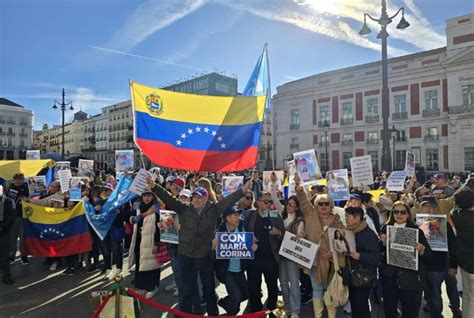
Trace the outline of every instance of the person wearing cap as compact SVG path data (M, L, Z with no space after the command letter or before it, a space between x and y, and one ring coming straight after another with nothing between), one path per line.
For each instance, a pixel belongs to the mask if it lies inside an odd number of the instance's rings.
M0 184L0 272L2 273L3 283L7 285L13 284L13 280L11 279L10 266L9 254L11 241L10 236L10 232L12 228L16 218L16 211L14 202L4 194L3 188Z
M217 279L225 285L228 295L217 302L219 306L226 310L226 315L233 316L237 315L240 310L240 303L248 299L249 290L248 289L247 280L245 276L245 271L247 267L248 261L241 259L224 259L215 261L215 270ZM234 233L245 232L243 227L240 223L240 214L244 211L234 208L226 210L223 214L224 221L218 227L217 232L225 232ZM213 248L217 249L217 239L213 239ZM252 247L254 252L257 250L258 246L255 242Z
M463 289L462 300L462 309L464 317L474 317L474 237L474 190L465 185L455 192L454 196L454 200L458 208L454 209L451 214L455 227L457 235L456 238L456 254L459 268L461 273Z
M455 192L453 188L447 184L446 183L446 178L444 174L440 172L433 176L434 181L435 181L432 191L441 190L443 197L441 198L445 198L452 197L454 193Z
M171 183L170 187L170 191L173 195L177 197L182 189L184 188L184 180L180 178L175 178Z
M432 257L424 260L425 268L425 280L426 284L425 293L425 298L428 304L423 308L425 311L429 310L432 318L440 318L443 310L443 301L441 295L441 285L445 280L447 292L450 302L450 306L453 313L453 317L462 317L459 294L457 290L457 283L455 279L457 268L457 262L455 254L455 234L449 222L447 222L447 232L448 252L436 251L432 251ZM436 198L429 196L424 196L420 205L420 214L435 214L436 210ZM449 283L450 278L454 278L453 283Z
M196 289L197 275L199 273L203 287L205 301L208 315L218 315L217 300L215 292L215 287L214 274L211 256L211 248L217 221L227 209L231 208L235 203L239 199L251 188L252 182L248 181L243 188L236 191L217 203L213 203L209 202L208 191L200 186L192 192L192 200L190 204L183 203L173 196L173 195L160 185L155 183L151 178L147 178L147 182L154 194L164 202L168 208L174 211L179 215L181 227L180 231L178 249L178 258L182 265L182 271L180 275L184 282L182 290L179 291L179 310L192 314L193 293Z
M356 193L351 193L349 199L346 203L345 208L352 207L358 207L363 208L363 206L360 195ZM371 217L367 217L369 218L365 218L365 220L369 228L378 236L379 234L373 221ZM345 222L346 221L342 222L345 223Z

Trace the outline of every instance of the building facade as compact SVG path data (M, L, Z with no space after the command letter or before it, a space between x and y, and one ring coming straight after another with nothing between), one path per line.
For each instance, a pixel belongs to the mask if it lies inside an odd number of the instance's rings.
M406 151L413 152L418 167L430 171L474 171L474 93L474 13L468 15L447 20L447 47L389 59L388 70L390 101L390 111L389 126L392 130L391 150L394 169L404 169ZM323 170L350 168L349 159L354 156L371 155L373 168L378 171L381 167L382 131L381 88L381 62L374 62L315 75L279 86L273 100L273 119L276 167L286 168L285 162L291 158L292 153L314 148L320 165Z
M32 149L33 131L32 131L34 115L32 111L25 108L25 107L4 98L0 98L0 160L8 160L25 159L27 150Z
M236 77L228 76L214 72L211 73L207 74L177 83L163 88L163 89L180 92L204 95L223 96L237 96L237 87L238 83Z

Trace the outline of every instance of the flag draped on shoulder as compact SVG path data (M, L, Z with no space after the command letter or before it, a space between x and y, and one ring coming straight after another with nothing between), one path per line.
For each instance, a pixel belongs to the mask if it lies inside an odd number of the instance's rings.
M84 202L84 209L87 219L93 229L102 241L105 238L111 227L117 215L117 209L121 207L124 204L130 201L136 197L136 195L128 191L129 188L133 180L127 176L122 176L113 192L102 207L101 212L96 212L93 206L88 202Z
M91 250L91 240L82 202L80 202L71 210L53 208L35 205L27 202L22 202L23 214L24 244L27 255L51 257L59 257L83 253Z
M158 165L177 169L199 171L238 171L253 167L256 162L260 137L260 132L265 108L266 96L222 97L188 94L163 90L131 82L131 95L134 112L135 129L134 134L135 142L142 152L152 161Z

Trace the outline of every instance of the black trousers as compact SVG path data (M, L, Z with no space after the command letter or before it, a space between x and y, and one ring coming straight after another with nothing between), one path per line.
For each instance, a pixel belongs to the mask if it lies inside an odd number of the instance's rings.
M10 253L10 240L11 240L9 232L0 235L0 270L2 274L3 278L4 277L10 276L9 251Z
M258 257L249 263L247 271L248 284L249 288L249 298L250 308L252 312L257 312L262 310L263 306L261 300L261 288L262 276L263 274L267 287L268 294L267 307L268 311L276 308L276 303L278 295L278 288L277 283L279 272L279 268L278 264L273 257L265 258Z
M227 271L225 275L225 282L224 282L228 295L221 300L226 310L226 314L233 316L237 315L240 309L240 303L248 299L248 287L246 278L244 272L231 272Z
M372 288L370 285L369 287L355 288L349 288L349 298L351 306L352 314L352 318L361 318L370 317L369 302L369 296Z
M421 291L413 290L402 290L398 288L395 278L387 278L383 277L383 290L384 306L385 318L397 318L397 306L399 300L402 308L402 318L417 318L420 309L421 303Z

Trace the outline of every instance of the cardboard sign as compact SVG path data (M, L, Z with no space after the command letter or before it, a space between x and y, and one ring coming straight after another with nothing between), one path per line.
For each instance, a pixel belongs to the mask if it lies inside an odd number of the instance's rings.
M350 162L352 175L352 181L353 187L365 186L373 184L372 163L370 155L361 156L350 158Z
M415 154L407 151L406 154L405 171L408 177L411 177L415 175Z
M418 242L418 238L419 230L417 229L403 227L387 226L387 241L386 245L387 263L388 264L395 266L413 270L418 270L418 251L415 249Z
M59 180L58 171L68 169L70 169L70 162L68 161L59 161L55 163L54 168L54 176L55 180Z
M314 149L298 152L293 154L297 172L300 178L303 186L309 184L313 185L317 184L316 180L323 179L320 170L319 165L317 161Z
M71 171L70 169L65 169L61 170L58 170L57 172L60 184L61 191L64 192L68 191L70 187L70 179L72 178Z
M223 185L222 192L224 196L225 197L238 190L242 188L243 186L243 176L224 176L223 179Z
M26 155L26 160L40 160L40 150L27 150Z
M133 170L134 162L134 151L132 150L116 150L115 153L115 167L116 171L121 172L132 170Z
M179 217L177 213L173 211L165 210L160 210L160 238L161 242L169 243L174 244L178 244L179 240Z
M28 180L29 193L30 197L43 195L47 193L46 182L46 177L44 176L34 176L36 177L31 177L27 178Z
M433 251L439 251L448 252L447 226L447 219L446 215L430 214L416 214L416 223L420 229L424 232L426 238L430 246Z
M252 249L254 234L251 232L216 232L217 245L216 254L216 259L254 259L254 253Z
M94 162L93 160L89 160L79 159L78 168L78 175L81 176L89 177L93 176L94 172L93 173Z
M147 181L146 180L149 175L154 181L156 178L156 176L148 171L142 168L141 168L134 179L128 190L133 193L139 195L141 195L148 187Z
M330 196L333 200L338 201L345 200L349 200L350 195L349 194L349 188L348 173L347 169L341 169L337 170L329 171L326 175L326 181L327 179L326 185Z
M393 171L387 180L386 187L389 191L401 191L404 189L406 176L407 176L406 171Z
M305 239L296 239L297 236L286 230L279 252L280 255L301 265L309 269L310 269L315 259L316 255L319 245L309 241Z

